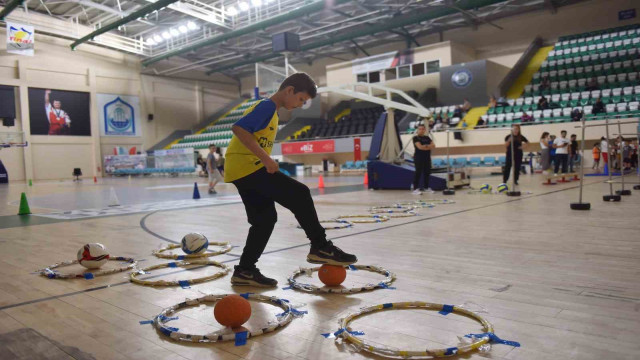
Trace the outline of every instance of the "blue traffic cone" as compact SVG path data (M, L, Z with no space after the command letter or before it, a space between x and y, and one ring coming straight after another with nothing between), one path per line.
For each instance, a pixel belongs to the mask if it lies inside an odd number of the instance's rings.
M200 195L198 188L198 185L196 181L194 184L193 200L194 199L199 199L201 198Z

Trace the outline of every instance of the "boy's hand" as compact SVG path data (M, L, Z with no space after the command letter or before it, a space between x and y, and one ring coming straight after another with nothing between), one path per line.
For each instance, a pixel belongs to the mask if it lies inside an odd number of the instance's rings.
M273 174L279 171L279 166L277 162L270 158L268 160L264 162L265 167L268 173Z

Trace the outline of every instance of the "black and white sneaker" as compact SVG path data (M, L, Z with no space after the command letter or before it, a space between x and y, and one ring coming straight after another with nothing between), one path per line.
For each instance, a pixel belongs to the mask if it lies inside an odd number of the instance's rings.
M307 261L311 263L317 264L340 265L349 265L353 264L357 262L357 258L355 255L346 253L339 248L333 245L333 244L330 240L325 247L321 248L311 248L310 252L307 257Z
M278 282L274 279L269 278L261 274L259 269L256 268L247 270L248 269L243 269L236 265L234 268L234 272L231 279L231 284L234 286L244 286L267 287L277 287Z

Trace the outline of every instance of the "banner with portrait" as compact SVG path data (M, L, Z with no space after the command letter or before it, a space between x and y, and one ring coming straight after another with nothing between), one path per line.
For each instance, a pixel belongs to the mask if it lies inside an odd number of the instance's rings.
M140 102L137 96L110 94L97 94L97 99L100 124L100 136L141 136L140 111Z
M90 94L86 92L81 92L57 90L34 88L29 88L28 91L31 135L59 135L82 136L91 136L90 109Z

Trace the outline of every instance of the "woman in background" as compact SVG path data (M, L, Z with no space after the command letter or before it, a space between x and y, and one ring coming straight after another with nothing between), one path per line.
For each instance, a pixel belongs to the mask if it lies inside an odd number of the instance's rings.
M547 174L548 170L551 166L551 158L549 146L549 132L544 131L540 138L541 156L541 163L543 174Z

